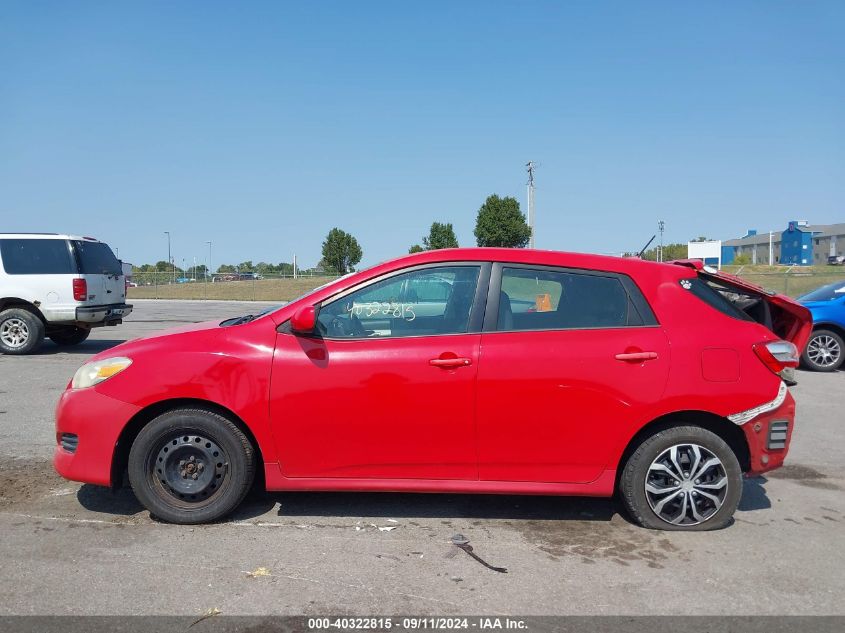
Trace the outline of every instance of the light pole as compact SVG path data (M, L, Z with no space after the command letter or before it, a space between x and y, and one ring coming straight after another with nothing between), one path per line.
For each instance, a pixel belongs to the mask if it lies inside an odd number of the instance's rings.
M212 258L212 241L205 241L208 245L208 268L207 275L210 275L213 282Z
M665 226L665 222L661 219L658 223L660 238L659 250L658 255L658 261L661 262L663 261L663 235Z
M171 248L171 239L170 232L166 231L163 233L167 235L168 251L168 258L167 263L172 267Z

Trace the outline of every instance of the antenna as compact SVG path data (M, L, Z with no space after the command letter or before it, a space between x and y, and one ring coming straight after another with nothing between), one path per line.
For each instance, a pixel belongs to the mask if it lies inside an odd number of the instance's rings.
M637 256L638 258L642 258L642 256L649 246L654 240L657 237L654 234L651 238L641 250L638 254Z
M526 165L528 175L527 188L528 225L530 229L529 248L535 248L535 222L534 199L534 172L538 164L533 161L529 161Z

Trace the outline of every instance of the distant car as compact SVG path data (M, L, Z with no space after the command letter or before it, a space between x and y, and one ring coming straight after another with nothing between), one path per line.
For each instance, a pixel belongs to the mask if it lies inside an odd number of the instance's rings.
M813 330L802 355L802 365L816 371L834 371L840 368L845 360L845 280L837 282L823 286L799 298L799 301L809 309L813 318Z
M808 310L789 298L691 262L671 264L601 256L516 249L471 248L428 251L394 260L334 281L282 307L218 322L202 323L130 341L95 356L78 370L57 405L54 466L64 478L107 486L121 481L126 470L137 498L156 518L181 524L214 521L235 510L250 489L258 468L267 490L329 490L618 496L635 520L649 529L704 530L728 526L742 494L742 477L779 468L789 449L796 407L781 374L797 364L812 325Z
M86 340L92 328L119 324L133 309L125 303L126 288L123 267L108 245L93 238L59 234L35 233L0 233L0 353L11 355L32 353L40 346L45 336L60 346L76 345Z
M845 255L832 255L828 257L828 265L845 265Z

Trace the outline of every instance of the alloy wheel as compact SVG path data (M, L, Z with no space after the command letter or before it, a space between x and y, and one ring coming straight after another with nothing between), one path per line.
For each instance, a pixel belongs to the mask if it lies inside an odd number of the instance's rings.
M728 487L728 477L724 466L719 458L711 451L696 444L687 443L674 445L660 453L649 467L645 481L646 498L653 512L662 520L672 525L685 526L697 525L713 517L723 505Z
M10 348L16 349L25 346L30 336L29 326L21 319L17 318L11 318L4 321L0 326L0 340Z
M825 334L821 334L812 338L807 346L807 357L813 363L820 367L830 367L834 365L839 361L842 351L839 342L831 336Z

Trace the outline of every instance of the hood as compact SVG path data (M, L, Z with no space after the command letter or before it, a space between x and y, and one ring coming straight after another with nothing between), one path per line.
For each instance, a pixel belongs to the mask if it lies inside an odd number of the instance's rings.
M151 333L125 342L101 352L91 358L88 362L116 356L129 355L134 352L172 344L172 338L195 334L200 336L204 333L212 334L215 330L222 331L218 321L208 321L159 330Z

